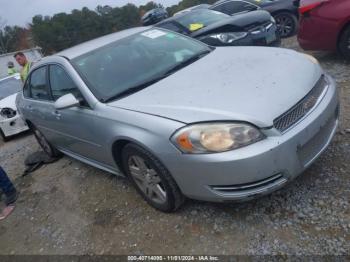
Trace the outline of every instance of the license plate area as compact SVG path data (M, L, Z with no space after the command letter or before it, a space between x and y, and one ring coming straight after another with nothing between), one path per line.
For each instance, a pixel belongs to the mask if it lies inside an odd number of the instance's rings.
M303 166L306 167L313 161L324 148L328 142L331 135L336 124L336 119L337 118L333 117L327 121L326 124L321 127L314 137L313 137L307 142L303 145L299 147L297 151L299 159Z

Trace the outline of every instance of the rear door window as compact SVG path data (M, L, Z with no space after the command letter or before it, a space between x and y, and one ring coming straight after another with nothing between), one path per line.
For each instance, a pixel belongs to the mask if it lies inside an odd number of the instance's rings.
M47 67L45 66L36 70L31 74L30 81L30 85L29 85L31 93L31 98L41 100L50 100L50 96L48 92L47 85L47 80L46 76L47 72Z

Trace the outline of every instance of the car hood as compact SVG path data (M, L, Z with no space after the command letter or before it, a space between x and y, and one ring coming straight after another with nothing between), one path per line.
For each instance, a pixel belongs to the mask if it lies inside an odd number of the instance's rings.
M7 107L11 108L15 110L16 109L15 100L16 102L17 93L14 94L0 100L0 109L3 108Z
M254 11L235 15L226 19L209 25L192 33L190 37L197 37L209 34L210 33L222 31L224 32L231 31L229 32L236 31L246 31L250 28L254 27L259 26L267 22L271 21L271 15L267 11L261 10L257 10L259 11Z
M322 69L302 54L291 50L266 47L225 47L216 49L208 55L147 88L122 99L109 103L110 106L132 110L167 118L186 123L207 121L226 120L246 121L261 127L268 127L273 125L273 120L288 110L306 95L313 87L322 74Z

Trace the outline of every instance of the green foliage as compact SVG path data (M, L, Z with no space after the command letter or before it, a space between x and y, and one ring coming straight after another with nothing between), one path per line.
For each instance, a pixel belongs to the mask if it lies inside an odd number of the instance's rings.
M26 35L26 29L16 26L5 26L2 30L0 27L0 54L8 53L9 52L13 52L19 49L23 49L22 45L23 39Z
M41 47L44 53L48 54L56 52L97 37L127 28L138 26L140 25L140 13L144 10L152 9L155 6L159 6L151 1L147 5L139 7L139 8L132 4L128 4L122 7L113 8L109 6L97 6L96 10L91 10L85 7L80 10L73 10L70 14L62 13L56 14L51 17L43 17L39 15L35 16L32 20L31 28L34 42Z
M43 53L48 54L54 53L86 41L92 39L114 32L136 26L140 26L140 18L149 10L159 7L164 7L160 4L152 1L138 7L133 4L128 4L121 7L113 8L109 6L97 6L95 10L91 10L85 7L80 10L75 9L70 13L59 13L52 16L53 17L37 15L33 17L30 27L32 39L35 45L42 47ZM17 39L27 29L16 27L6 27L0 31L0 52L8 52L18 50L21 44L16 43ZM179 4L166 8L170 15L187 7L205 3L212 3L217 0L182 0ZM23 43L23 36L20 42Z

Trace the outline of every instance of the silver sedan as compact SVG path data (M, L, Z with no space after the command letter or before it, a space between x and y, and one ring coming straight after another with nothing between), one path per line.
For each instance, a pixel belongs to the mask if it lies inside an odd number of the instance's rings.
M18 100L18 107L45 152L53 156L62 153L114 174L127 176L145 200L155 208L167 212L176 210L183 202L185 197L216 202L246 200L269 193L285 185L308 168L327 147L336 131L339 107L336 87L332 78L324 72L313 57L285 49L261 47L236 47L214 48L192 39L166 30L145 28L134 28L90 41L41 60L32 69Z

